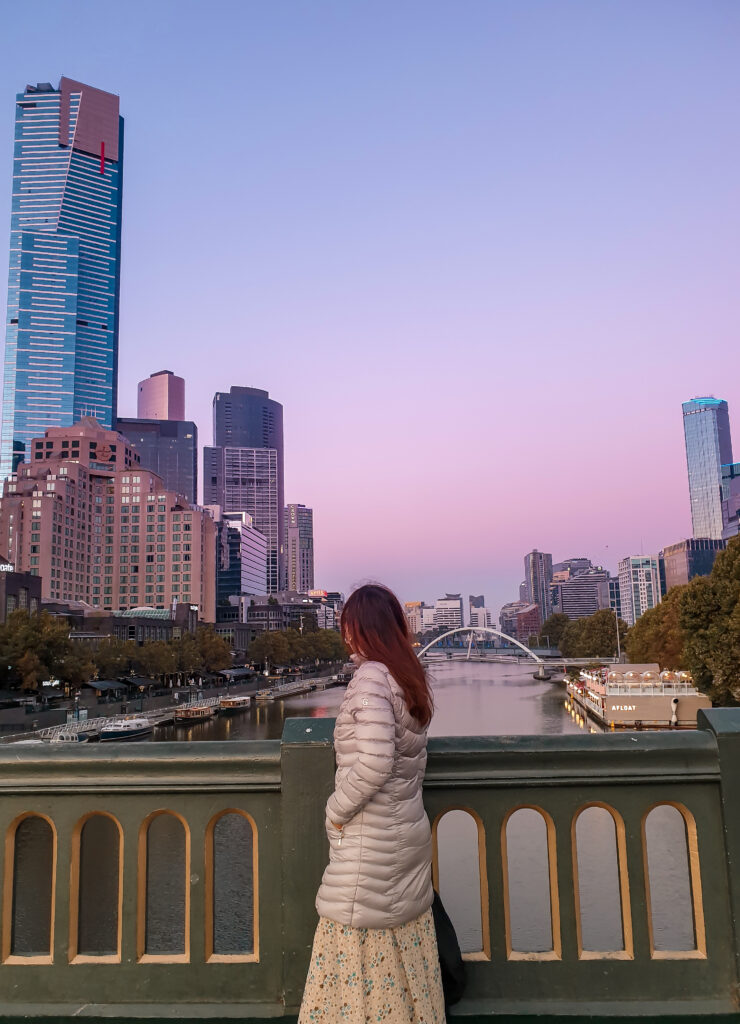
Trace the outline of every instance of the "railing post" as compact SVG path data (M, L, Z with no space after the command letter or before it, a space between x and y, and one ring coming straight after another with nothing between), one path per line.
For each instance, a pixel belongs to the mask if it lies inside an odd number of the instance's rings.
M328 857L328 842L325 835L324 816L325 805L334 785L333 719L318 718L308 719L291 718L285 722L281 748L281 779L283 972L284 1003L287 1010L297 1010L302 996L317 918L314 901Z
M735 944L734 952L737 972L740 979L740 814L738 810L738 795L740 791L740 709L715 708L697 711L697 728L711 730L716 737L719 755L721 800L723 815L723 826L730 898L730 908Z

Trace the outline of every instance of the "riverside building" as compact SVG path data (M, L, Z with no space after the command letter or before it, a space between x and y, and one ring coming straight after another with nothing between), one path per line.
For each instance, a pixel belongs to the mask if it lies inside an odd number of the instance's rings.
M552 614L552 608L550 590L553 574L552 555L535 549L525 556L524 563L527 600L531 603L537 604L540 610L540 618L542 623Z
M30 462L20 465L6 482L0 505L0 553L19 569L41 577L43 598L61 601L83 601L92 606L108 610L122 610L143 605L165 610L180 602L197 607L200 619L213 623L215 616L215 526L210 515L167 489L159 476L140 467L137 453L122 434L102 428L94 419L86 418L69 428L51 428L32 442Z
M673 587L686 584L694 577L711 573L717 555L725 546L725 541L707 538L690 538L664 548L659 554L661 573L661 579L663 583L662 594L666 593Z
M464 625L463 616L463 603L461 594L446 594L445 598L436 600L434 608L434 627L447 630L453 629Z
M49 83L30 84L16 99L8 297L0 458L0 476L7 477L21 461L29 461L30 443L48 428L70 427L84 416L93 416L108 430L115 425L117 392L123 153L123 125L117 96L64 77L56 89Z
M728 408L727 402L713 397L698 397L682 404L688 478L693 534L695 538L721 539L723 532L722 487L722 467L731 464L733 460Z

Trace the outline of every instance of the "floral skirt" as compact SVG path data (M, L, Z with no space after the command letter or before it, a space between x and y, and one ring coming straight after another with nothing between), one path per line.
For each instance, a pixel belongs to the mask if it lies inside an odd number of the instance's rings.
M432 911L428 911L400 927L384 929L354 928L320 917L315 935L311 959L298 1024L379 1024L445 1024L444 999Z

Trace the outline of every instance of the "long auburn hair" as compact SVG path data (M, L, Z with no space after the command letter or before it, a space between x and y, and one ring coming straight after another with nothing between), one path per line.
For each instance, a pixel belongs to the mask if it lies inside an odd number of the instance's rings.
M412 647L407 619L396 596L386 587L379 584L365 584L351 594L344 606L341 617L341 630L344 641L351 651L369 660L384 664L401 688L410 714L424 727L430 722L434 708L432 695L425 671Z

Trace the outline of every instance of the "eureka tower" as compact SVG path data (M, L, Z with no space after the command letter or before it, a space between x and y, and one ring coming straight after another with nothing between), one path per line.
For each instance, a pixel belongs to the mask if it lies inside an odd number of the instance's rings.
M118 354L123 148L123 125L117 96L63 77L55 90L49 82L30 85L16 97L16 105L9 276L0 457L0 480L14 470L20 461L30 461L30 442L52 427L66 427L86 416L92 416L107 430L115 426Z

